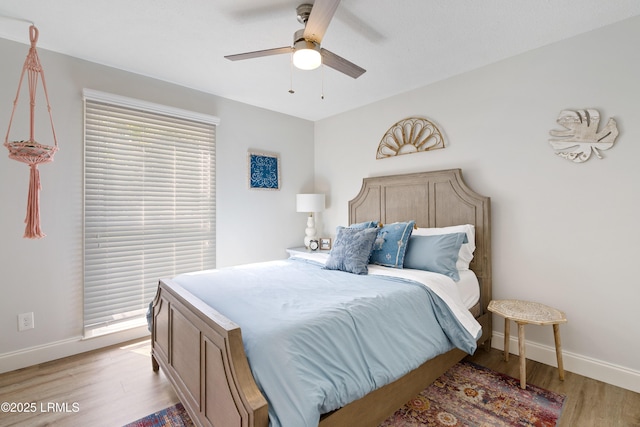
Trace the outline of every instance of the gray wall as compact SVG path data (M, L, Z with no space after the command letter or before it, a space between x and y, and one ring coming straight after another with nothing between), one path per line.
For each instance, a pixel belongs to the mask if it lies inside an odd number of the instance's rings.
M362 177L462 167L466 182L478 192L492 197L494 298L519 298L543 302L565 311L569 321L561 327L566 369L640 391L640 332L635 328L640 294L637 264L640 229L635 225L640 217L640 170L637 165L640 154L640 51L636 46L640 36L640 18L635 18L534 51L316 123L315 130L316 187L331 195L324 216L325 234L332 234L335 226L347 223L347 201L358 194ZM614 147L582 164L575 164L556 156L548 142L550 130L559 128L555 121L562 109L598 108L602 116L602 126L612 116L618 121L620 134ZM376 149L385 131L398 120L414 115L425 116L436 122L445 133L447 147L442 150L375 160ZM527 326L527 356L555 366L551 327ZM502 348L503 321L494 317L494 346Z
M474 190L492 197L494 298L528 298L564 309L570 321L561 327L566 369L640 392L640 336L634 325L640 293L635 265L640 231L634 224L640 216L639 172L635 164L640 156L640 83L640 52L634 44L640 37L640 18L635 18L321 121L312 123L41 50L61 149L53 164L42 166L42 220L47 237L39 242L22 239L29 168L5 157L0 162L0 259L3 275L0 304L0 372L119 341L132 335L119 335L100 340L81 340L82 310L82 115L81 90L85 87L215 115L221 119L218 135L218 266L281 258L286 247L299 245L306 216L295 213L295 193L318 190L328 193L327 210L318 218L323 236L347 221L347 202L359 192L362 177L459 167ZM605 119L616 117L621 133L614 147L584 164L573 164L556 156L547 141L561 109L597 108ZM381 160L374 159L381 136L394 122L416 114L434 120L445 133L447 149ZM259 149L281 153L283 185L281 192L259 192L246 190L246 150ZM0 120L8 119L26 46L0 39ZM527 356L554 365L551 327L527 327ZM17 313L35 311L36 329L17 333ZM501 348L502 322L494 322L494 346ZM38 121L45 139L48 131L46 117ZM12 135L20 128L17 120Z
M0 372L120 341L147 333L144 329L97 339L81 340L82 324L83 124L82 89L87 88L213 115L222 120L217 132L217 265L224 266L286 257L285 248L301 244L307 216L295 212L295 193L313 191L313 123L129 73L64 56L40 49L39 54L44 68L60 149L53 163L40 166L42 189L40 198L42 227L47 236L40 240L23 239L29 172L28 166L0 154L0 263L3 278L0 289ZM4 136L28 46L0 39L0 124ZM246 161L248 149L280 153L283 184L280 191L248 191ZM18 111L11 130L11 140L29 138L27 89L24 83ZM41 143L52 144L51 130L43 99L38 99L36 139ZM31 311L35 312L35 329L17 332L17 314Z

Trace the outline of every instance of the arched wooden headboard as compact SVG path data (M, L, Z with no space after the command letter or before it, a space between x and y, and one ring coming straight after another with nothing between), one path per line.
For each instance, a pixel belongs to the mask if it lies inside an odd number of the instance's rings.
M349 223L356 223L366 221L379 221L386 223L401 221L415 220L418 227L443 227L464 224L473 224L475 228L475 241L476 249L470 267L477 275L481 285L481 314L487 313L487 307L492 296L490 198L476 193L464 182L460 168L447 170L364 178L361 190L357 196L349 202Z

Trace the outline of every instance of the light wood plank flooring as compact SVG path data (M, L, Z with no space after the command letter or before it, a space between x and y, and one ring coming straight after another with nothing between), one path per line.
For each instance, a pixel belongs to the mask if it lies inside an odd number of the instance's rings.
M640 394L595 380L567 371L565 365L565 381L560 381L557 368L527 359L527 385L532 384L567 396L565 402L562 415L558 427L640 427ZM519 357L512 355L507 363L503 359L503 354L501 350L493 349L488 352L480 348L469 360L478 364L519 379Z
M118 427L178 402L178 398L164 375L153 373L151 369L149 340L142 340L91 352L43 364L0 375L0 402L36 403L35 412L29 413L0 412L0 426L93 426ZM532 361L527 362L527 382L567 395L565 407L558 427L623 427L640 426L640 394L629 391L567 372L564 382L559 380L555 368ZM470 360L518 379L519 373L518 357L511 357L509 362L502 361L502 351L493 349L488 352L480 349Z
M158 375L152 371L149 339L98 350L26 368L0 375L0 402L30 403L35 402L37 407L35 413L14 413L0 412L0 426L75 426L118 427L174 404L179 400L168 380L162 373ZM68 404L70 412L47 411L49 403ZM78 410L74 412L73 404L77 404Z

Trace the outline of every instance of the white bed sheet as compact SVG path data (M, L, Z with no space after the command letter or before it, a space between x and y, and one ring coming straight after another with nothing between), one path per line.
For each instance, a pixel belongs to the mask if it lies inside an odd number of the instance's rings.
M463 302L466 308L470 309L480 301L480 286L479 281L475 273L471 270L464 270L459 272L460 280L457 284Z

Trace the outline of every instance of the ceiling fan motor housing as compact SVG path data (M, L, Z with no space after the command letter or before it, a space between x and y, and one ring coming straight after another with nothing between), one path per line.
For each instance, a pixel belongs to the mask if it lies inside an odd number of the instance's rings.
M313 5L311 4L300 4L296 9L298 23L299 22L303 24L306 24L311 13L311 12Z
M311 40L305 39L304 36L304 29L299 29L301 30L297 30L294 34L293 41L294 47L298 47L296 46L299 42L304 41L306 44L306 46L300 46L300 48L304 48L315 49L320 46L319 45L319 44Z

